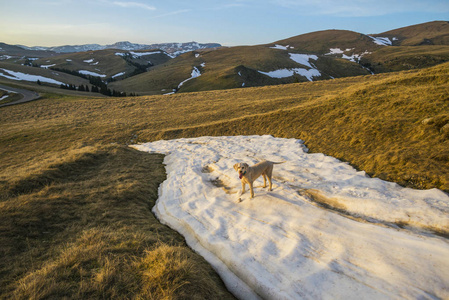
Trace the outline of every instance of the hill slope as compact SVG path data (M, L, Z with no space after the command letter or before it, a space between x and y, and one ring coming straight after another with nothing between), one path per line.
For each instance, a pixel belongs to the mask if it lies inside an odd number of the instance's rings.
M433 21L435 22L430 22L401 28L374 35L372 36L387 37L393 41L393 45L404 46L433 45L449 45L449 21Z
M375 35L367 35L355 32L342 30L329 30L314 32L293 37L265 45L236 47L199 51L181 56L147 73L139 75L126 81L115 83L113 88L130 92L134 89L143 94L155 94L169 92L173 90L183 92L258 86L331 79L335 78L429 67L449 60L449 45L445 45L449 27L447 22L431 22ZM416 38L435 41L433 45L410 46ZM195 69L196 77L190 76ZM190 78L187 82L183 81Z

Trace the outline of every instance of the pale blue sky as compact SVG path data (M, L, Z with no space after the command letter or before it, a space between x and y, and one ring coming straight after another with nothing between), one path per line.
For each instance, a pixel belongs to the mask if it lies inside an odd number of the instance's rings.
M33 46L51 46L83 44L89 43L110 44L119 41L127 41L146 44L168 42L217 42L227 46L263 44L305 33L328 29L342 29L355 31L367 34L378 33L406 26L437 20L449 20L449 0L285 0L198 0L192 1L170 0L157 1L145 0L0 0L0 42Z

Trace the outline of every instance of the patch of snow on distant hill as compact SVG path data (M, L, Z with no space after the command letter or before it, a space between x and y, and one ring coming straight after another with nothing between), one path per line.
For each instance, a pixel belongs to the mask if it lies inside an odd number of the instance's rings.
M390 46L392 45L392 41L387 37L375 37L369 36L377 45Z
M143 52L138 52L130 51L125 53L119 52L115 53L115 55L120 56L125 56L130 55L134 58L138 58L138 57L162 53L161 51Z
M320 72L315 66L310 63L310 59L315 60L319 58L315 55L303 54L299 54L289 53L291 59L296 62L300 64L310 68L310 69L299 68L285 69L281 69L273 71L267 72L257 71L260 73L269 76L273 78L284 78L293 76L297 74L298 75L306 77L309 81L313 81L313 77L317 77L322 76Z
M349 52L355 49L351 48L345 50L341 50L340 48L330 48L330 52L325 54L326 55L342 55L341 58L354 62L359 63L361 58L365 55L369 54L372 52L365 51L364 53L358 54L353 53L350 55L346 55L345 53Z
M316 69L309 69L309 70L302 68L295 68L291 69L281 69L273 71L267 72L257 71L260 73L268 76L274 78L284 78L294 76L295 74L306 77L309 81L313 81L313 77L317 77L321 76L321 73Z
M297 54L289 53L291 59L296 62L300 64L304 65L310 68L315 68L315 66L312 66L310 62L308 61L311 59L316 61L319 58L315 55L301 54Z
M193 67L193 69L191 73L191 77L183 81L178 85L178 89L186 82L190 80L198 77L201 76L201 72L199 71L197 67Z
M88 59L90 60L85 60L82 62L91 63L95 60L93 59Z
M106 77L106 75L100 74L93 72L85 70L82 70L78 71L78 72L85 75L87 75L101 77Z
M112 78L115 78L120 76L125 75L125 72L122 72L118 73L112 76Z
M330 48L330 52L325 54L325 55L342 54L345 52L347 52L352 50L355 48L349 48L345 50L341 50L340 48Z
M65 83L49 78L43 76L27 74L26 73L18 72L11 71L6 69L0 68L0 70L1 70L7 74L0 73L0 76L2 76L9 79L21 81L23 80L25 81L36 82L39 80L40 82L44 82L58 85L65 84Z
M57 64L52 64L50 65L42 65L39 67L46 69L47 69L56 65Z
M285 46L280 45L276 44L275 46L269 48L281 50L287 50L289 47L289 45Z

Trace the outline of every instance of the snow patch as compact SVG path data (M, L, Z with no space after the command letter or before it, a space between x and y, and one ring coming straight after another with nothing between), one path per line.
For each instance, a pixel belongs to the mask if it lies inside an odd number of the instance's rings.
M86 75L94 76L99 77L105 77L107 76L103 74L99 74L91 71L83 70L79 70L81 71L77 71L80 73Z
M93 59L88 59L90 60L85 60L82 62L91 63L95 60Z
M49 78L43 76L27 74L26 73L18 72L11 71L6 69L0 68L0 70L1 70L7 74L1 73L0 72L0 76L10 79L15 80L21 81L23 80L25 81L36 82L39 80L40 82L44 82L52 84L60 85L65 83Z
M313 77L317 77L321 76L321 73L316 69L309 69L309 70L302 68L295 68L291 69L281 69L273 71L267 72L257 71L260 73L268 76L274 78L284 78L294 76L295 74L306 77L309 81L313 81Z
M165 153L167 179L160 186L159 197L153 211L161 221L184 235L188 244L213 265L231 291L242 299L358 299L362 294L364 299L426 298L430 296L448 300L449 256L449 243L445 239L354 220L313 204L311 196L327 197L345 209L367 219L412 223L449 229L449 196L438 190L415 190L401 187L396 184L369 177L337 159L318 153L308 154L301 140L276 138L269 136L238 136L233 137L207 137L161 141L133 146L140 151ZM248 190L243 195L239 194L241 183L232 165L241 162L252 164L264 159L282 163L273 167L273 191L269 192L261 187L263 179L255 180L255 199L250 199Z
M161 51L143 52L138 52L131 51L127 52L123 52L125 53L119 52L115 53L115 55L120 56L126 56L130 54L133 58L138 58L138 57L162 53Z
M344 54L354 50L354 48L350 48L345 50L341 50L340 48L330 48L330 52L325 54L326 55L340 55L341 53L341 58L354 62L359 63L361 58L365 55L370 54L372 53L368 51L367 50L364 52L360 54L351 53L353 54L349 55Z
M309 61L311 59L316 61L319 58L315 55L301 54L297 54L289 53L290 58L294 61L298 63L306 66L310 68L316 68L314 65L313 67Z
M125 75L125 72L122 72L118 73L112 76L112 78L115 78L120 76Z
M193 67L193 69L191 73L191 77L183 81L178 85L178 89L186 82L190 80L198 77L201 76L201 72L199 71L197 67Z
M290 59L296 62L305 66L309 67L310 69L299 68L285 69L281 69L273 71L267 72L257 71L260 73L268 76L274 78L284 78L294 76L295 74L306 77L309 81L313 81L313 77L317 77L322 76L320 72L309 60L317 60L318 58L316 55L300 54L289 53Z
M42 65L39 67L46 69L47 69L56 65L57 64L52 64L50 65Z
M385 46L390 46L392 45L392 41L387 37L376 37L368 36L373 40L375 44Z
M290 47L290 49L294 49L294 47L289 45L285 46L280 45L276 44L275 45L275 46L269 48L281 50L288 50Z

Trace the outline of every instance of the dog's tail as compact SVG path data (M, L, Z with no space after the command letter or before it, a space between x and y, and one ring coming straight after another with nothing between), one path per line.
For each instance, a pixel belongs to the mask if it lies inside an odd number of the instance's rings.
M284 161L280 162L271 162L274 164L281 164L286 162L287 161Z

